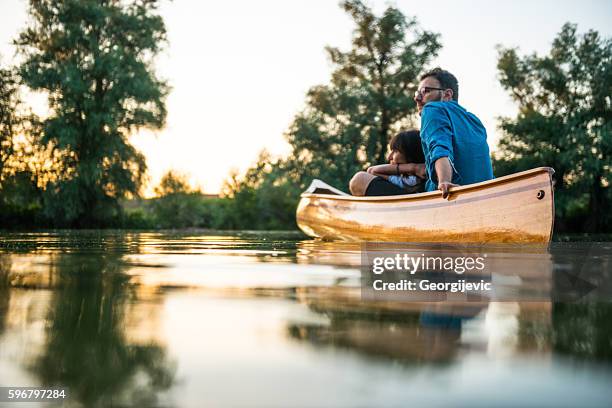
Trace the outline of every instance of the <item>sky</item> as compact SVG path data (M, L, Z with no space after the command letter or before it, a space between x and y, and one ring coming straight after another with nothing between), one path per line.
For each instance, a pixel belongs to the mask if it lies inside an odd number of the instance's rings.
M231 0L219 1L175 0L163 2L160 12L166 22L169 44L156 60L156 74L168 81L172 89L167 101L168 115L166 128L155 132L144 130L132 136L131 141L147 158L150 180L146 195L150 195L164 173L171 169L188 174L191 183L209 193L217 193L231 170L242 172L254 163L260 151L265 148L274 155L287 155L290 150L283 136L296 113L304 108L306 92L311 86L328 83L332 67L323 48L327 45L349 50L354 25L335 0ZM496 67L496 45L519 48L520 54L547 53L554 38L565 22L576 23L581 33L593 28L606 37L612 36L612 0L514 0L505 2L485 0L449 0L427 1L399 0L394 2L372 1L366 2L379 14L390 4L399 8L405 15L416 17L422 28L440 34L443 48L430 67L440 66L458 76L460 90L460 104L480 117L488 131L490 148L494 150L500 135L497 126L497 117L515 115L516 106L498 83ZM27 22L27 2L23 0L0 0L0 61L4 67L15 62L15 50L11 42ZM27 94L27 100L40 114L45 112L45 99L42 95Z

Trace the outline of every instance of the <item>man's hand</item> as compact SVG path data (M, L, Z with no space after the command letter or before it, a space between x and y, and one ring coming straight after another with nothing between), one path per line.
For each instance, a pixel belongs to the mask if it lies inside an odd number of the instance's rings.
M445 200L449 197L450 189L452 187L456 187L459 185L449 182L441 182L439 183L438 184L438 190L442 191L442 195Z

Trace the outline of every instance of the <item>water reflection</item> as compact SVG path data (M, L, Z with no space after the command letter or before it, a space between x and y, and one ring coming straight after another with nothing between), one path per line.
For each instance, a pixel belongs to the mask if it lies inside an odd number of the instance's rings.
M553 325L552 340L555 351L580 359L586 358L598 361L612 361L612 303L607 302L587 303L565 303L557 302L552 305Z
M81 406L231 406L235 405L314 406L332 402L334 406L427 404L492 405L500 399L486 390L504 384L506 406L526 403L535 383L543 395L562 405L577 404L584 395L592 395L595 406L612 398L608 385L612 378L612 308L610 303L590 301L586 295L581 303L556 302L544 296L563 289L567 282L559 279L558 271L580 272L580 279L599 284L607 283L610 253L595 253L595 262L576 262L571 259L594 255L579 248L552 250L539 260L532 252L490 251L489 266L509 291L519 288L532 297L530 302L514 298L501 302L483 296L434 302L361 297L362 245L311 241L296 235L237 235L193 233L138 233L89 231L81 233L5 234L0 242L0 368L3 385L67 385ZM415 254L449 252L417 245L412 248ZM456 256L466 256L466 249L459 249ZM576 369L581 371L580 379L573 378ZM372 385L370 376L380 379ZM446 384L439 394L439 382Z
M292 323L288 327L288 333L292 338L309 342L314 345L326 347L333 346L345 348L377 358L383 358L409 364L451 361L462 346L461 337L463 322L471 319L485 308L481 305L448 305L442 306L420 305L421 309L409 310L383 311L374 309L366 313L353 313L329 308L325 305L319 305L315 302L308 304L312 311L323 314L329 318L329 324Z
M10 256L0 253L0 336L5 331L6 323L8 316L11 292L10 287L9 274L11 262Z
M0 292L24 293L24 288L36 287L41 291L52 291L45 308L46 313L35 313L32 302L26 299L13 305L14 311L8 306L11 293L0 297L4 308L0 308L0 322L4 322L7 315L23 316L25 325L41 318L48 323L33 326L42 328L40 347L24 356L24 363L38 384L46 386L61 386L69 388L72 399L88 407L101 406L153 406L158 402L158 395L173 386L175 368L158 336L157 327L145 327L155 323L161 304L147 290L130 284L129 277L123 273L124 265L121 254L109 250L92 253L67 253L53 254L30 265L46 265L49 272L42 274L21 273L7 263L8 256L4 254L0 278L3 283L11 281L11 285L0 284ZM113 245L127 245L115 241Z
M126 326L130 304L140 301L138 288L129 285L128 277L121 273L121 258L111 252L104 255L60 255L51 265L59 285L51 301L46 345L41 357L33 364L32 369L44 384L68 386L78 399L87 406L116 404L151 405L156 402L156 394L170 387L173 379L173 371L167 360L164 348L157 344L142 344L128 341L128 332L131 328ZM154 319L154 315L145 317Z
M405 361L447 359L466 346L464 324L474 326L471 321L478 313L486 315L487 323L493 329L486 335L488 352L497 348L495 337L505 337L506 346L511 343L513 353L533 352L541 354L549 351L602 362L612 360L612 289L612 246L608 243L577 244L573 243L554 243L549 246L481 246L384 243L376 246L353 243L338 243L306 241L298 243L298 263L360 266L363 276L373 277L365 262L372 266L372 257L397 253L406 253L414 257L423 256L467 257L485 254L489 281L494 281L496 292L488 298L469 296L457 297L447 294L438 298L427 295L388 294L380 295L354 291L327 289L305 291L301 299L312 310L330 317L330 325L291 325L288 330L291 337L320 345L335 345L345 347L371 355L386 356ZM513 309L512 317L497 313L500 299L506 311ZM431 277L432 271L424 271L422 276ZM365 286L373 283L366 279ZM389 312L393 321L388 323ZM505 354L510 350L503 347Z

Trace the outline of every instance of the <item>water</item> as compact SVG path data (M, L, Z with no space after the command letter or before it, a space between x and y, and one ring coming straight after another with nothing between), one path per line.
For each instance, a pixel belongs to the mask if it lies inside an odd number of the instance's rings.
M63 406L281 407L430 406L608 406L612 404L612 306L600 292L599 298L578 302L531 301L425 302L364 301L360 296L361 246L352 244L315 242L296 234L127 233L95 232L3 233L0 248L0 386L68 386L71 397ZM531 263L522 263L524 286L550 287L551 275L535 273ZM610 259L600 256L596 263L608 276ZM553 253L550 264L568 267ZM55 406L22 402L19 406Z

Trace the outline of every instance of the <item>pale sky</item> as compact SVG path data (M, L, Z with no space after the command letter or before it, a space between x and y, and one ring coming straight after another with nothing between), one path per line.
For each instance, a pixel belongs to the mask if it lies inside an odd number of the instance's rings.
M146 155L151 179L149 192L167 170L174 169L190 174L192 184L201 186L206 193L216 193L232 168L242 172L256 160L259 151L264 148L275 154L286 154L290 149L282 136L295 114L303 108L307 90L312 86L328 82L332 67L323 51L326 44L349 50L353 24L335 0L250 0L216 1L175 0L164 4L161 11L167 25L169 46L157 59L157 73L171 83L172 91L167 101L168 117L166 129L153 133L145 131L132 137L132 142ZM498 139L497 117L515 114L516 108L497 81L495 45L519 47L521 54L547 52L555 36L566 21L577 23L580 34L592 28L609 38L612 34L612 0L516 0L503 2L487 0L451 0L425 1L399 0L393 3L407 16L416 16L422 28L441 34L442 50L431 66L441 66L457 75L460 86L460 104L481 118L489 134L489 144L494 150ZM25 0L0 0L0 51L3 67L14 62L14 47L10 44L27 20ZM44 109L44 99L32 95L28 101L38 109ZM369 1L379 14L389 1Z

